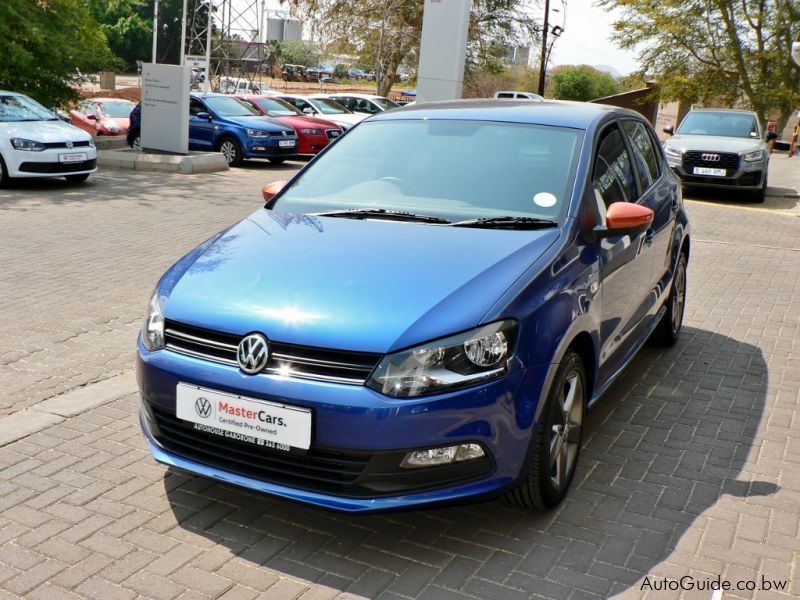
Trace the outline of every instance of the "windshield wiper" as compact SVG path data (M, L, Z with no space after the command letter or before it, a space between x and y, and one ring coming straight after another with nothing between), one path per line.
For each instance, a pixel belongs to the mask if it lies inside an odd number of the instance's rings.
M521 229L539 229L557 227L558 223L552 220L542 219L534 217L514 216L502 216L496 217L480 218L458 221L451 224L452 227L496 228Z
M351 208L353 209L335 210L317 213L313 213L314 216L324 216L350 218L356 219L377 218L440 224L450 224L449 220L443 218L411 212L378 208Z

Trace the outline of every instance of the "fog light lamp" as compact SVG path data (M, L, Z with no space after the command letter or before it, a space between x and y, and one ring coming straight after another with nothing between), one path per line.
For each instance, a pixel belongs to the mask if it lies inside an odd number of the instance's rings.
M484 456L485 452L479 444L468 443L458 445L418 450L412 451L406 454L400 465L403 468L419 468L447 464L480 458Z

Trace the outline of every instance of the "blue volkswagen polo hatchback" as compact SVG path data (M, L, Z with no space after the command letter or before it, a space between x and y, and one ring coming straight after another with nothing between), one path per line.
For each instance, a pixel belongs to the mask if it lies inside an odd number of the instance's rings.
M155 459L174 468L288 498L344 511L371 511L505 495L518 504L536 509L556 506L567 493L578 461L585 414L648 340L674 345L682 328L690 231L678 183L649 124L634 112L607 106L553 102L460 101L425 104L379 114L355 127L303 169L252 215L207 240L175 263L160 279L150 300L139 340L137 374L142 396L141 425Z

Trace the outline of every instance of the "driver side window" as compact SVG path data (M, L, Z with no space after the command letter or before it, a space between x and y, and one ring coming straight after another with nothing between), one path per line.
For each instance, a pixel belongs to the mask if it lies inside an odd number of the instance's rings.
M612 125L602 132L595 159L592 180L595 195L598 199L602 213L614 202L633 202L637 199L635 180L631 160L621 134L617 126Z
M208 112L205 106L199 101L193 98L190 101L190 116L195 117L201 112Z

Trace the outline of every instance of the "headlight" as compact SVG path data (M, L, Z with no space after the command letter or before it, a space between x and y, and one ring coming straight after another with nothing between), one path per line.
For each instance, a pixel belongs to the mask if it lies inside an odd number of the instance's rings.
M255 129L251 129L247 128L246 132L249 137L259 138L270 137L270 132L262 130Z
M319 129L311 128L303 128L299 130L301 133L309 135L323 135L323 131Z
M681 150L675 148L665 143L664 148L665 153L668 157L677 158L681 158L682 154Z
M26 139L18 138L11 138L10 141L13 148L17 150L28 151L41 151L45 150L44 144L40 142Z
M744 160L748 162L754 162L762 160L764 155L764 150L759 150L751 152L744 154Z
M518 326L515 320L506 320L479 327L473 330L424 344L418 347L385 356L367 382L367 386L390 396L399 397L411 397L473 385L502 376L507 372L509 358L513 355Z
M153 294L148 305L142 327L141 338L146 348L151 351L159 350L164 348L164 317L157 289Z
M96 147L95 143L94 138L90 138L90 139L88 142L88 144L90 148L94 148Z

